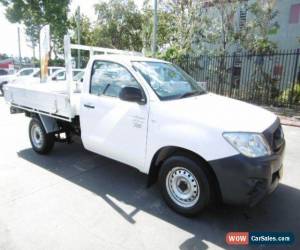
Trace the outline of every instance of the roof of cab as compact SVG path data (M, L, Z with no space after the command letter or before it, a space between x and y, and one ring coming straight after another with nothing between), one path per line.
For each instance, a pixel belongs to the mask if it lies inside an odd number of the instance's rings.
M104 55L94 55L92 58L92 59L97 60L106 60L116 62L120 62L120 61L128 63L128 62L139 61L157 62L162 62L166 63L168 62L159 59L146 57L142 56L137 56L118 54L106 54Z

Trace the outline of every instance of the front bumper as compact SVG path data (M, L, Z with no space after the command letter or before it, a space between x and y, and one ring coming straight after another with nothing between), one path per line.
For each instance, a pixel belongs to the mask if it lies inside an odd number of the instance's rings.
M275 190L278 185L281 178L282 178L283 166L283 161L285 146L284 140L279 149L270 156L256 158L249 158L241 154L217 160L211 161L210 164L214 171L218 180L221 194L224 203L239 205L248 205L252 206L259 202L264 197ZM265 132L269 132L275 126L273 126Z

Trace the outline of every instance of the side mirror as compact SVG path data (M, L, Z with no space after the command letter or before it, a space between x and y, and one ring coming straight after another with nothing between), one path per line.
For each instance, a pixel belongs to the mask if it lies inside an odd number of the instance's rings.
M52 81L56 81L57 79L57 77L55 75L53 78L52 76Z
M145 98L143 96L142 92L139 88L133 87L123 87L119 95L119 98L122 100L132 102L136 102L140 104L144 104L145 102Z
M207 91L208 90L207 83L208 82L197 82L200 87L204 90Z

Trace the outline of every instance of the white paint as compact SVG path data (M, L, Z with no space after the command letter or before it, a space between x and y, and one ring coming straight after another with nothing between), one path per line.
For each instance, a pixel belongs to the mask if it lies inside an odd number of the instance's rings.
M147 130L149 109L150 105L140 105L136 103L124 101L114 97L102 96L97 96L84 93L81 97L80 111L81 135L85 148L96 153L103 155L142 169L144 164L146 148ZM93 109L86 107L86 105L94 106Z

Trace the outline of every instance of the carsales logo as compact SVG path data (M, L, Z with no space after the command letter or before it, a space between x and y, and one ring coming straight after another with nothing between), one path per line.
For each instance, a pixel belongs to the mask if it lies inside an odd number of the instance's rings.
M248 245L249 243L249 232L228 232L226 235L226 243L229 245Z
M294 234L291 232L228 232L226 235L226 243L229 245L272 245L270 244L282 245L293 244L295 240Z

